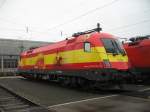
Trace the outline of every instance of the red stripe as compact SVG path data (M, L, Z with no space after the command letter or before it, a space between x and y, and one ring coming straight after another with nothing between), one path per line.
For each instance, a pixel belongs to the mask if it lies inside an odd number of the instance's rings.
M88 63L81 63L71 64L57 65L46 65L46 66L42 68L37 68L40 69L55 70L75 70L86 69L84 70L89 69L99 69L97 68L101 69L104 68L104 63L100 62L92 62ZM117 69L120 70L127 70L128 68L128 63L126 62L112 62L111 64L111 68ZM36 67L32 66L28 65L29 66L25 66L19 69L26 69L24 70L33 69Z

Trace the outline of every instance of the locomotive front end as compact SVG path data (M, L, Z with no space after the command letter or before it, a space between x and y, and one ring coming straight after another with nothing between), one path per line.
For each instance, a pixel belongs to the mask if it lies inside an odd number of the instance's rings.
M98 82L102 82L102 83L106 82L107 84L112 83L118 84L120 85L126 81L129 77L128 71L129 67L128 58L124 49L121 42L114 36L106 33L94 33L96 34L92 34L91 38L87 41L90 41L93 45L95 49L92 53L95 53L95 57L99 56L98 57L100 58L96 61L99 61L99 68L97 69L95 69L96 77L98 78L96 78Z

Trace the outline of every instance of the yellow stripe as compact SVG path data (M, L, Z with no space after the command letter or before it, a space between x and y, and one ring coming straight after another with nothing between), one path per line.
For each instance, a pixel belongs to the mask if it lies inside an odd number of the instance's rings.
M84 50L82 49L78 50L74 50L70 51L60 52L61 53L57 54L63 58L62 60L62 64L72 63L76 63L89 62L95 62L102 61L96 47L93 47L91 50L91 52L84 52ZM56 54L47 54L49 55L45 55L44 58L44 63L47 64L52 64L56 63ZM102 47L101 46L98 50L101 50L99 51L104 52L104 48Z
M52 54L44 55L44 63L47 64L52 64L56 63L56 58L57 54L55 53L56 54Z
M123 56L121 54L113 56L112 54L108 54L108 59L109 57L110 62L128 62L128 58L127 55Z
M20 62L20 64L21 66L26 65L35 65L37 61L37 57L33 57L31 58L22 58Z
M60 52L57 54L56 53L45 55L44 56L44 63L47 64L56 64L56 56L58 56L62 57L62 64L76 63L93 62L101 62L105 59L109 59L110 62L127 62L128 60L127 56L122 56L121 54L119 55L114 56L111 54L106 54L105 48L103 47L93 47L92 49L91 47L91 52L84 52L84 50L83 49L75 50ZM38 59L38 56L34 56L36 57L22 59L21 64L22 65L35 65Z

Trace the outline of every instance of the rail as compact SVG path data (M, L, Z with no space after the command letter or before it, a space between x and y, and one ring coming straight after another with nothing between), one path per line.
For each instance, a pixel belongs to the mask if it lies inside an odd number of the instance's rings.
M49 110L39 105L34 103L27 99L17 94L6 88L1 85L0 86L0 112L33 112L31 111L38 112L50 112Z

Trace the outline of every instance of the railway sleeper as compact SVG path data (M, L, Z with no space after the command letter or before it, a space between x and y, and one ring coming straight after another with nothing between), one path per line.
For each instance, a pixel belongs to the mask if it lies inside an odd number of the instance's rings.
M11 109L15 110L27 108L31 107L30 106L26 104L22 104L24 105L15 105L14 107L14 105L7 107L4 108L4 110L13 110Z
M48 110L42 107L41 106L31 102L31 101L28 100L20 96L4 87L0 85L0 91L2 96L3 96L5 97L0 97L0 112L27 112L31 110L29 109L35 108L33 109L40 108L41 108L41 111L44 110L47 112L48 112ZM6 96L2 94L7 94L7 96ZM10 97L7 97L8 96Z
M0 107L7 107L12 106L25 104L22 102L15 102L13 103L0 104Z

